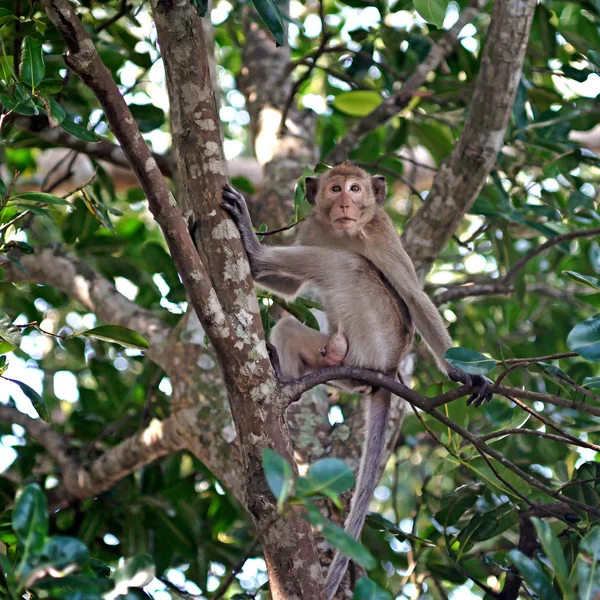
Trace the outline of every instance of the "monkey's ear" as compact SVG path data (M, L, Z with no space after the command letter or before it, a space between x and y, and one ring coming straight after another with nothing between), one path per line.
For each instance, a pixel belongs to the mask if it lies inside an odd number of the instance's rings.
M318 177L306 177L305 180L306 200L312 205L316 205L316 198L318 190Z
M371 177L371 183L373 191L377 204L383 203L386 198L386 191L387 189L385 177L380 175L375 176Z

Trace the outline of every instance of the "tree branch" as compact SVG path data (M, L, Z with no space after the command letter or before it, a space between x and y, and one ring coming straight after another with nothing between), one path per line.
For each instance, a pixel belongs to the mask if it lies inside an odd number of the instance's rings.
M459 34L466 24L470 23L480 11L486 3L486 0L472 0L471 4L461 11L458 21L445 34L438 43L433 45L424 61L420 64L402 86L400 90L385 100L373 111L354 125L335 146L324 161L333 164L341 163L361 139L371 131L386 122L406 106L420 86L424 85L428 75L439 67L443 60L453 52L457 42Z
M494 3L491 20L482 56L482 64L475 88L470 110L463 132L449 159L442 164L424 204L406 227L402 237L406 247L421 276L425 274L448 241L466 212L474 202L496 160L499 151L502 146L521 72L536 0L507 0Z
M88 310L96 314L100 321L127 327L136 331L148 339L151 347L144 353L155 363L163 367L167 358L164 352L164 346L171 332L171 328L155 316L152 311L143 309L120 294L111 282L101 276L88 265L79 259L58 247L46 247L36 251L35 255L20 255L20 262L26 270L27 274L12 264L5 265L5 275L9 281L17 282L28 281L57 288L78 302Z
M121 147L105 139L98 142L86 142L71 135L59 127L44 126L40 128L39 122L36 118L19 115L14 120L12 124L18 130L28 132L46 142L58 146L71 149L84 154L90 157L110 163L120 167L130 169L131 167ZM174 173L174 166L170 155L152 154L161 171L167 177L172 177Z

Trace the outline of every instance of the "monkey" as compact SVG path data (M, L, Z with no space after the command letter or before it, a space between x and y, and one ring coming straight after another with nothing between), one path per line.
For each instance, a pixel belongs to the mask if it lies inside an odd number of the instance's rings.
M306 178L306 198L315 208L302 227L295 247L271 247L261 245L255 234L244 198L230 186L224 186L222 205L237 225L249 260L252 275L256 283L288 299L294 299L306 283L314 285L321 296L333 335L329 337L303 325L291 317L280 320L271 332L271 340L280 355L283 376L297 377L315 368L319 363L317 353L330 362L378 370L389 376L399 378L399 361L412 344L415 326L430 349L439 368L452 379L477 386L480 390L468 400L478 404L491 398L485 378L473 378L448 364L442 355L452 344L437 310L429 298L420 288L415 270L390 219L380 206L386 195L385 177L370 177L361 168L345 163L316 178ZM356 488L345 527L347 533L357 539L362 529L370 500L378 481L377 476L385 445L385 428L392 394L381 388L371 390L367 413L365 439ZM331 564L326 583L326 598L333 598L349 562L348 558L338 553ZM351 391L356 382L344 382ZM342 351L335 351L336 344L341 344Z

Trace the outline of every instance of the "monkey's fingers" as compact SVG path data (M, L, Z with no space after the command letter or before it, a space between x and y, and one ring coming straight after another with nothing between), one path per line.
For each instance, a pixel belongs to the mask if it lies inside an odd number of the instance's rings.
M276 376L279 381L282 381L282 376L279 356L276 347L268 341L266 343L267 352L268 351L272 366Z
M477 392L472 395L467 401L467 405L473 404L477 407L479 407L486 402L488 402L493 397L493 393L490 389L490 383L485 377L481 376L473 376L473 385L479 388Z

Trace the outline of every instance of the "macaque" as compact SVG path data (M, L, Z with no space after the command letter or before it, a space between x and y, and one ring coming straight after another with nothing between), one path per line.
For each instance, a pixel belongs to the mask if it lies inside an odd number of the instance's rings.
M480 388L468 401L478 405L491 398L486 379L479 377L472 377L445 362L444 351L453 346L439 313L427 295L421 290L413 264L404 249L392 221L380 206L386 195L385 179L380 176L371 177L356 166L346 163L328 171L318 178L306 178L306 198L315 208L302 225L295 246L285 247L262 246L253 230L250 216L243 196L229 186L224 187L222 205L237 225L248 257L253 278L258 285L290 300L297 296L306 284L314 286L322 300L332 335L328 336L305 326L291 316L281 319L272 330L270 338L279 355L282 375L295 378L317 368L340 364L377 370L391 377L399 378L399 362L412 344L415 327L429 347L440 370L451 378ZM345 532L357 539L363 527L371 497L378 482L379 468L385 451L385 432L392 393L382 388L371 388L369 396L364 444L356 488L345 524ZM331 564L326 581L326 597L333 598L350 560L338 553ZM338 381L333 384L352 391L364 389L358 381Z

